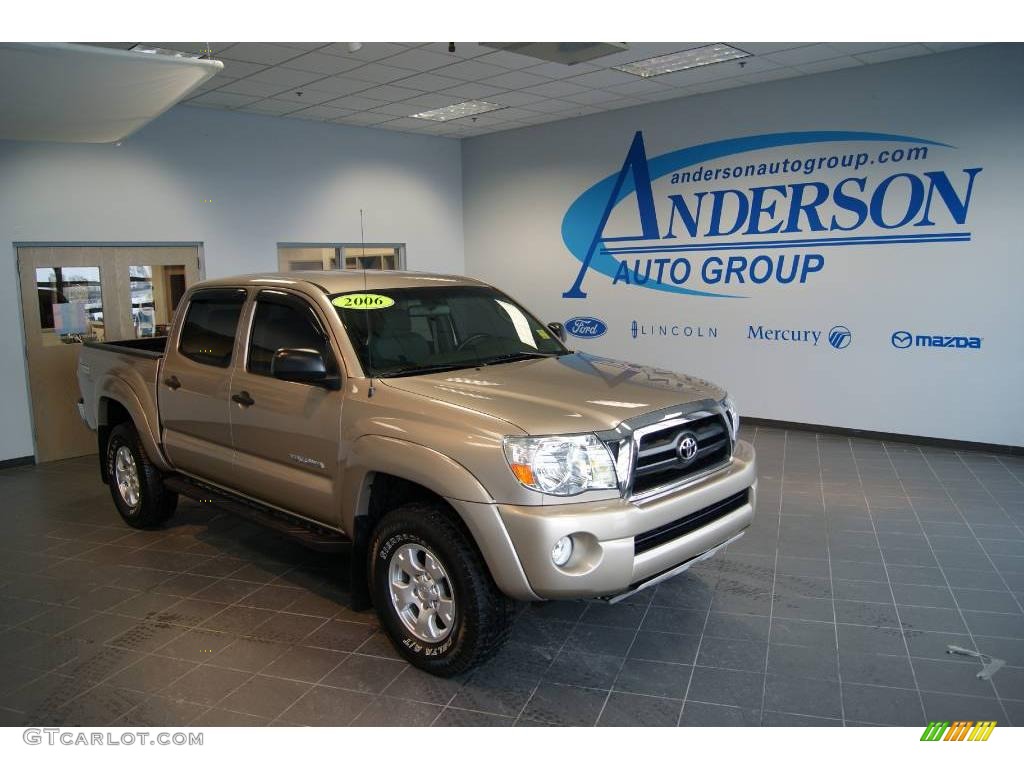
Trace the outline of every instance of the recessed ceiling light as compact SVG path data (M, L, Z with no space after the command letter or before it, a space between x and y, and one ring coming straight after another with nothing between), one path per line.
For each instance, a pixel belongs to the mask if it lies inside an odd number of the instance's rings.
M446 121L480 114L505 108L503 105L481 101L472 100L409 115L413 118L436 121Z
M200 53L196 53L184 52L175 50L137 44L129 50L135 52L158 55L170 56L180 58L201 59L206 54Z
M624 72L646 78L727 61L749 57L751 54L724 44L713 44L700 47L620 65L613 68Z

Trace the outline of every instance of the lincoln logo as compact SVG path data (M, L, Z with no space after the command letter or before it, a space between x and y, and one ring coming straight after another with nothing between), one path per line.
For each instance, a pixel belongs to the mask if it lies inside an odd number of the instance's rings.
M678 453L679 457L684 463L688 463L693 460L697 453L698 449L698 443L695 435L691 433L687 433L682 438L678 446Z

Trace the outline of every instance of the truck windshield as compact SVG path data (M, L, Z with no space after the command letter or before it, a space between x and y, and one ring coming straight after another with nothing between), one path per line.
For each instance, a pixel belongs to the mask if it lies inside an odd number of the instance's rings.
M449 286L443 287L380 289L334 294L330 298L367 374L379 377L392 377L510 362L535 357L557 356L569 352L551 331L508 297L492 288L480 286Z

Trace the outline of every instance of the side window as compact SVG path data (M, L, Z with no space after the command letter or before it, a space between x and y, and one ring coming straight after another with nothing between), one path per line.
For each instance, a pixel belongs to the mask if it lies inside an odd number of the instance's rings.
M197 292L191 297L180 335L178 350L184 356L198 363L225 368L230 364L239 318L247 293L241 289L211 289Z
M249 343L247 369L250 373L267 376L272 376L271 366L274 354L281 348L317 350L323 357L330 371L334 366L333 357L327 337L313 309L304 301L286 294L263 292L257 299Z

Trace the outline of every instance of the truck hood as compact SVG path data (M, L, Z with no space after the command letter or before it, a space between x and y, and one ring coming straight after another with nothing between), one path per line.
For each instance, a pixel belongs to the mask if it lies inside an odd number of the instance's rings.
M572 353L556 358L535 359L425 375L384 379L387 386L435 400L451 403L504 420L533 435L588 432L613 429L622 422L646 413L705 399L721 400L727 394L718 387L701 379L652 367L638 365L580 353Z

